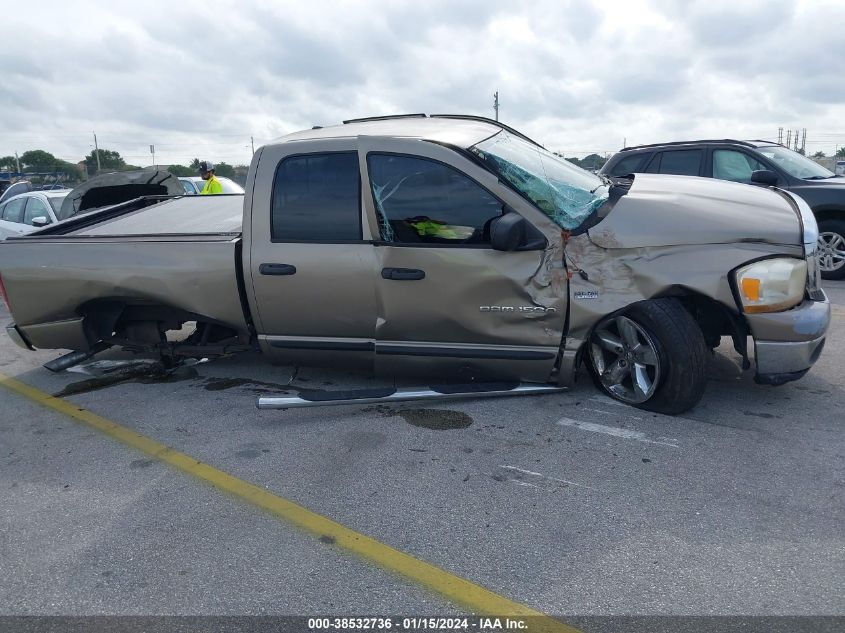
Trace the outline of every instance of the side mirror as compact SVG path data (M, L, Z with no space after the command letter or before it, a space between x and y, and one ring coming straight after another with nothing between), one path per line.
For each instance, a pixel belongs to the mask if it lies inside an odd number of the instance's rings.
M751 181L755 183L771 186L777 185L778 181L778 176L774 171L768 170L757 170L752 172L751 177Z
M48 225L49 221L47 217L43 216L39 216L32 219L32 226L37 227L43 227Z
M492 249L502 251L542 250L546 245L546 240L542 233L516 212L510 212L506 209L504 214L494 219L490 225L490 237Z

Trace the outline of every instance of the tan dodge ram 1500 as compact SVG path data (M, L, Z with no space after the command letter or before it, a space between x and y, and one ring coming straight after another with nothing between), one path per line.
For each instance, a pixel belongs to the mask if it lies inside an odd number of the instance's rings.
M805 202L787 192L701 178L638 174L624 187L578 168L505 125L478 117L413 115L359 120L292 134L259 149L252 158L245 195L166 198L146 197L58 223L30 235L0 243L2 289L15 321L6 330L20 346L76 350L60 368L112 346L169 356L212 356L254 347L277 360L292 364L360 366L387 375L425 374L469 384L514 381L566 387L584 365L602 390L619 401L654 411L677 414L695 405L704 394L708 351L729 335L748 369L753 356L757 382L775 385L802 377L820 355L830 316L829 304L818 284L817 226ZM165 333L193 321L197 331L176 343Z

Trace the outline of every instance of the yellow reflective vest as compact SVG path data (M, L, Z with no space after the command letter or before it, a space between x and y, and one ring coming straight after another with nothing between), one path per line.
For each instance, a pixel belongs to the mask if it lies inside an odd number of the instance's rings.
M223 194L223 190L222 186L212 173L209 178L209 179L205 181L202 191L199 193L202 195Z

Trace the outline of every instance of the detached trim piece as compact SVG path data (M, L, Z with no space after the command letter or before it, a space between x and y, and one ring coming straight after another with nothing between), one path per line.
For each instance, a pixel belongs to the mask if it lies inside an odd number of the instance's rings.
M352 391L304 391L296 396L268 396L258 398L256 405L260 409L279 409L381 403L426 400L448 400L479 397L496 397L558 393L564 390L557 387L541 384L483 383L476 383L469 385L453 385L436 387L367 389Z

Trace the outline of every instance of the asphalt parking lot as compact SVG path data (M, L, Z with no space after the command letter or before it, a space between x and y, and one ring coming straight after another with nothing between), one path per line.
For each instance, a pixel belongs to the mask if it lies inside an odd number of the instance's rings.
M778 388L758 386L737 368L735 353L724 346L712 361L710 385L700 406L675 419L621 406L600 395L585 378L571 392L541 396L384 406L353 406L261 412L253 405L258 394L278 392L292 378L291 369L268 365L256 354L197 364L165 380L148 377L106 386L81 372L48 373L40 364L57 356L54 352L26 352L0 337L0 373L20 381L91 412L411 556L532 609L559 617L606 614L742 615L845 615L845 505L843 495L845 440L845 281L825 285L835 309L832 327L822 359L804 379ZM465 610L436 587L425 587L286 520L16 392L0 388L0 614L455 614ZM303 368L288 387L342 389L375 382L362 375ZM99 359L130 359L127 354L105 353Z

